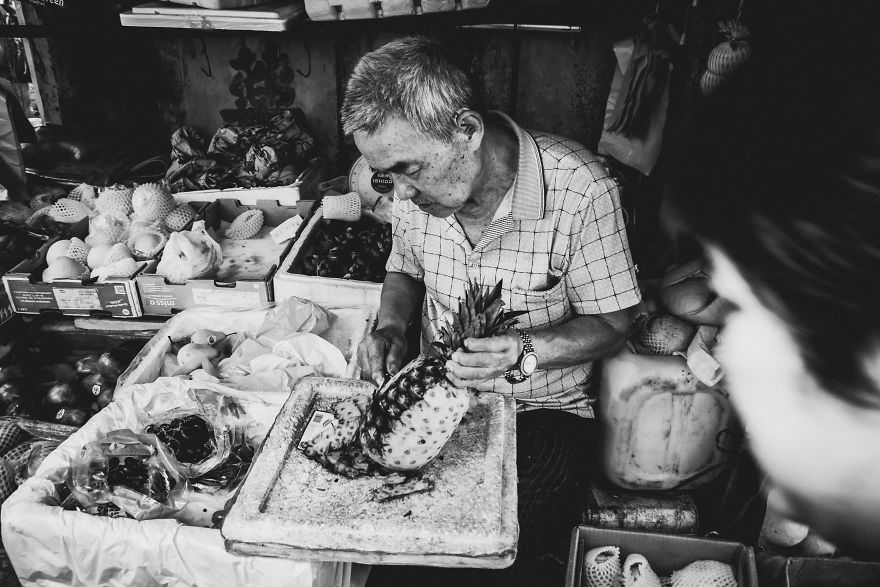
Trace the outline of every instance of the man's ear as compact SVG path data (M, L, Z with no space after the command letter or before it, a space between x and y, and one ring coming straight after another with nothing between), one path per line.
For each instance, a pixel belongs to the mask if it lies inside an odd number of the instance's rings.
M478 112L468 109L462 109L456 114L457 138L467 147L469 151L474 151L481 145L483 137L485 133L485 124L483 118Z

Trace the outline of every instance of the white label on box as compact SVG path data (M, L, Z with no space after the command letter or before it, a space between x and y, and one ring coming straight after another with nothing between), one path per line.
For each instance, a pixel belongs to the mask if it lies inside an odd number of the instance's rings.
M194 304L209 305L215 305L231 307L254 307L260 305L260 297L259 292L233 291L218 289L192 288L192 296Z
M92 288L79 288L75 289L57 288L53 288L53 293L60 309L92 309L101 310L101 305L97 290Z
M274 241L279 244L293 238L303 221L302 217L296 215L285 221L270 232L270 235Z
M336 428L337 422L333 414L325 411L315 410L312 414L299 442L298 449L302 450L305 444L313 439L326 430L328 426L332 428Z

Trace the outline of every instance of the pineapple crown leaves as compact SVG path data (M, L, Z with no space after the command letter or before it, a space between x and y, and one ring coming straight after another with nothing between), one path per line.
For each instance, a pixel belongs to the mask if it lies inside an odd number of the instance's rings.
M728 20L719 22L719 31L727 42L734 46L746 43L751 36L751 33L748 27L739 21L735 20Z
M474 281L469 281L465 288L465 296L459 299L459 310L447 321L439 326L437 339L431 343L441 356L448 358L455 351L462 348L464 339L488 337L504 331L517 324L517 317L524 313L523 311L507 312L502 311L504 303L501 297L503 281L500 281L490 290Z

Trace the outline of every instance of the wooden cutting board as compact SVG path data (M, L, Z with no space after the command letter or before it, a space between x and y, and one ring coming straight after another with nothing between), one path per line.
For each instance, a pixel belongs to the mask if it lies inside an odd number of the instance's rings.
M515 401L496 394L482 394L438 457L422 473L435 482L434 490L380 503L372 500L371 491L383 484L383 477L368 477L351 480L327 471L295 448L314 409L327 410L335 400L358 394L371 394L375 386L361 381L310 377L300 380L276 420L221 530L228 550L239 554L289 557L304 560L329 560L376 564L402 564L494 568L508 567L515 559L518 534L515 428Z

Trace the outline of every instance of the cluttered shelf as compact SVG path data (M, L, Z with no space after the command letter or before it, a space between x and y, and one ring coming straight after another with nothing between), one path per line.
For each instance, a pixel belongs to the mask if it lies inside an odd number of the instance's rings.
M248 31L279 32L284 31L338 33L368 30L416 30L439 27L460 26L488 26L512 29L576 32L581 29L573 23L580 22L577 13L582 13L583 7L574 7L571 2L551 2L551 9L536 10L525 2L493 6L486 2L387 2L372 2L350 7L346 13L346 3L293 2L283 0L247 7L222 9L154 1L136 5L119 15L122 26L135 27L188 29L202 31ZM432 13L430 8L432 4L437 6Z

